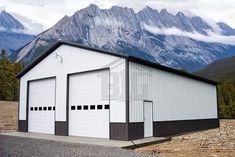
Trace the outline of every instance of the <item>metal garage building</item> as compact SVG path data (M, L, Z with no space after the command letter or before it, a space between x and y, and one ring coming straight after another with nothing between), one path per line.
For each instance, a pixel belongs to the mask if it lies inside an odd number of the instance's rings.
M156 64L137 58L82 46L74 43L59 41L40 56L21 72L17 76L20 80L19 121L19 131L44 133L68 136L75 136L96 137L123 140L130 140L154 136L166 136L189 131L219 127L218 114L217 88L216 82Z

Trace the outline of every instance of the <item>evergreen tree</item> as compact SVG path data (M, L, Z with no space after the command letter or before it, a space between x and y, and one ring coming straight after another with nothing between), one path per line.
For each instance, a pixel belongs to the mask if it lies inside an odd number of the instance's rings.
M220 118L235 118L235 81L227 81L223 80L225 81L220 81L219 88L219 112Z
M6 54L6 52L3 48L1 52L0 65L0 100L14 101L18 100L19 81L15 78L16 74L23 69L23 68L22 64L18 63L14 63L7 59Z

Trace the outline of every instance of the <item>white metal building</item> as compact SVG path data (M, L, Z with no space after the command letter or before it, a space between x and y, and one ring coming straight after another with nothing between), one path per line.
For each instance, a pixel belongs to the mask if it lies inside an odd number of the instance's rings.
M123 140L130 140L154 136L166 136L189 131L219 127L218 114L217 87L215 82L140 59L133 57L86 47L74 43L59 41L40 56L21 72L17 76L20 80L19 121L19 131L28 132L34 132L68 136L75 136L96 137Z

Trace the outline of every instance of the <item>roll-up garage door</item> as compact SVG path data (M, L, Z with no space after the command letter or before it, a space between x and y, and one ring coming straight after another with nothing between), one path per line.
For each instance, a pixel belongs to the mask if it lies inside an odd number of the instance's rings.
M43 133L54 134L54 124L55 118L54 120L55 110L55 78L51 78L49 79L44 79L40 80L32 81L29 82L28 101L29 109L28 114L29 112L28 119L28 131L31 132Z
M78 74L74 74L69 76L69 135L80 136L92 137L109 138L109 70L98 70L100 71L87 72Z

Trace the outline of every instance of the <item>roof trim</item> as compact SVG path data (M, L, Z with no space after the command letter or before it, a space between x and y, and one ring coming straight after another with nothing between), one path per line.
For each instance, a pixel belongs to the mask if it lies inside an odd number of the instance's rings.
M79 44L73 42L61 41L59 40L53 45L45 51L30 64L18 74L17 74L16 78L20 78L34 67L39 63L45 58L49 55L60 46L62 45L66 45L80 48L105 54L123 58L127 59L127 60L147 66L165 71L179 75L193 79L207 83L215 85L219 84L218 83L218 82L204 78L178 70L171 68L155 63L142 59L136 57L119 54L109 51L104 50L97 48L93 48L89 47Z
M71 42L63 41L58 40L57 42L47 49L39 56L34 60L19 73L16 76L16 78L20 78L21 77L29 71L40 62L49 55L55 50L62 45L66 45L74 47L76 47L84 49L101 53L115 56L123 58L125 58L128 56L124 55L115 53L110 51L106 51L98 48L93 48L89 47L76 43Z

